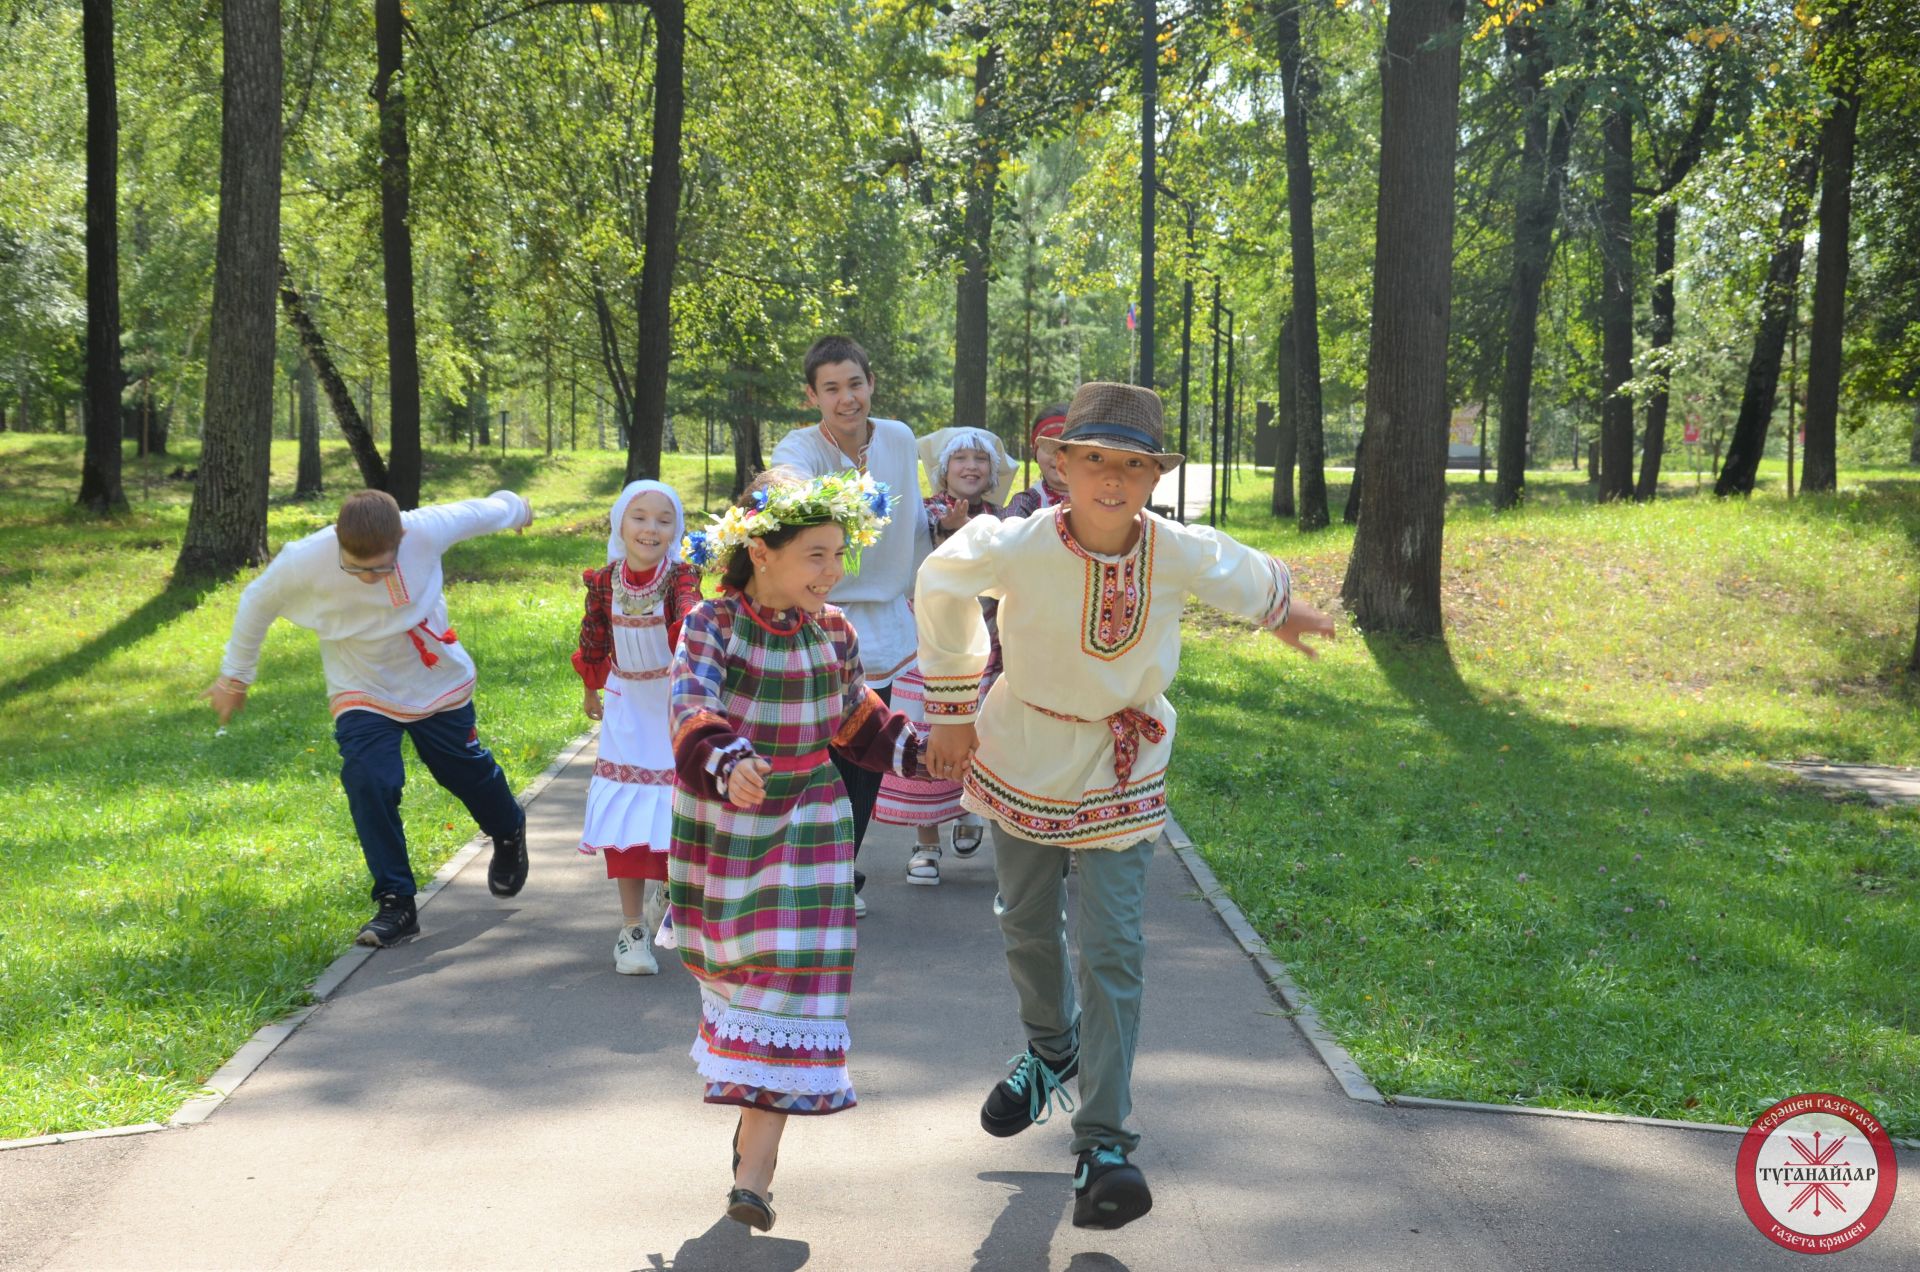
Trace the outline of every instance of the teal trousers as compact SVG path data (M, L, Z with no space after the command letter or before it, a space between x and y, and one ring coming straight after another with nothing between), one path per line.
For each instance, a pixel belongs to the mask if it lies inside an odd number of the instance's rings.
M1063 1062L1078 1051L1080 1066L1071 1151L1105 1147L1133 1151L1140 1137L1125 1128L1131 1109L1130 1083L1144 988L1143 904L1154 841L1148 839L1124 850L1083 850L1078 853L1078 926L1080 962L1077 984L1069 963L1065 869L1069 850L1022 839L996 824L992 826L1002 934L1024 1029L1031 1047L1050 1062Z

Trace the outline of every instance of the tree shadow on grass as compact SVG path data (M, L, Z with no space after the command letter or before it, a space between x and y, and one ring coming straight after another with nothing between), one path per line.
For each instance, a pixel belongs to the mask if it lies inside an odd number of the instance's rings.
M208 578L193 578L174 582L105 631L71 651L0 686L0 706L4 706L27 694L41 692L61 683L88 674L109 656L143 641L197 608L205 597L220 586L223 580Z

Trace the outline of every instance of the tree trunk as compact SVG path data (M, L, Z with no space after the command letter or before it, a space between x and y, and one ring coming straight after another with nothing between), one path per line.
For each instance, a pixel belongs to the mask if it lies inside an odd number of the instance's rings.
M1350 526L1357 525L1360 519L1362 486L1360 479L1366 447L1367 438L1363 427L1363 434L1356 443L1352 479L1349 486L1347 498L1343 507L1343 523Z
M86 436L78 504L98 515L127 508L122 481L122 396L125 380L122 364L118 274L117 197L117 105L112 0L82 0L83 56L87 107L85 216L87 321L85 355Z
M305 299L293 284L289 267L283 257L279 262L281 306L323 391L360 470L364 486L369 489L386 490L388 482L387 467L353 397L352 391L338 370L323 338L307 309Z
M953 425L985 427L987 423L989 356L989 290L994 202L998 181L998 158L992 120L994 114L1000 51L991 45L976 59L974 79L973 143L967 162L961 269L956 283Z
M1429 638L1441 635L1440 576L1448 431L1447 347L1450 316L1460 51L1457 27L1463 18L1464 0L1395 0L1389 12L1382 70L1382 113L1372 319L1363 436L1370 442L1354 476L1367 508L1358 526L1342 595L1361 627Z
M1517 55L1519 97L1527 106L1520 159L1520 188L1515 200L1512 271L1508 299L1493 502L1496 508L1511 508L1523 498L1529 445L1531 388L1533 381L1540 297L1551 261L1554 231L1560 215L1575 117L1571 105L1554 112L1544 82L1553 65L1536 26L1518 22L1509 31L1509 49Z
M490 447L492 438L491 425L491 410L489 398L489 367L483 356L479 361L479 367L472 392L469 396L469 409L472 414L472 421L481 447Z
M1818 251L1811 309L1804 423L1805 441L1801 491L1832 492L1837 484L1837 418L1841 382L1846 292L1848 284L1851 192L1859 101L1858 83L1850 82L1838 90L1823 127L1821 185L1818 212Z
M760 431L753 388L749 378L753 369L736 363L731 371L735 382L730 394L732 401L729 416L734 462L734 474L729 498L738 499L753 476L765 468Z
M1776 403L1781 362L1789 327L1795 321L1804 232L1819 166L1818 145L1803 140L1790 162L1777 237L1762 290L1760 313L1739 412L1714 491L1719 496L1751 494Z
M280 0L225 0L221 20L223 40L221 173L213 300L207 364L203 444L189 521L175 573L180 576L221 576L267 560L266 520L275 371L275 288L280 235L283 73Z
M681 144L685 97L684 66L685 0L655 0L651 7L656 23L656 57L650 169L647 183L643 262L638 290L634 380L634 411L627 443L626 481L659 477L672 340L671 300L678 247L678 217L681 189Z
M1289 427L1296 442L1299 466L1298 526L1303 530L1318 530L1329 524L1325 474L1324 420L1318 328L1317 269L1314 236L1314 191L1308 116L1317 82L1306 57L1297 0L1276 0L1273 10L1280 47L1288 200L1288 231L1292 273L1292 370L1296 407ZM1284 418L1287 388L1280 390Z
M316 378L311 363L303 357L296 368L296 388L298 443L298 462L294 496L297 500L311 498L323 493L323 477L319 438L319 426Z
M1646 405L1640 474L1633 494L1638 501L1651 501L1657 495L1670 407L1669 371L1664 355L1671 346L1676 324L1674 277L1677 254L1677 207L1670 204L1660 208L1656 215L1655 272L1651 301L1652 327L1650 349L1659 378Z
M1910 466L1920 466L1920 396L1916 396L1914 404L1914 419L1910 442L1909 458L1908 462Z
M1292 316L1282 321L1278 338L1276 449L1271 498L1271 511L1275 517L1291 517L1295 515L1294 469L1298 447L1298 385L1296 361L1296 326ZM1322 495L1324 501L1324 473Z
M1651 360L1658 378L1647 405L1641 469L1635 492L1636 500L1651 501L1657 494L1670 406L1670 368L1666 355L1676 329L1675 277L1678 207L1670 201L1661 207L1656 217L1655 275L1651 306L1652 315ZM1665 198L1684 181L1700 160L1718 107L1719 85L1711 76L1698 99L1692 124L1654 194Z
M378 105L381 189L381 216L389 391L388 489L403 510L418 507L422 472L420 425L420 371L417 345L410 215L410 156L406 115L402 0L375 0L377 71L371 95Z
M1624 387L1633 375L1633 154L1632 117L1624 103L1608 112L1603 123L1604 149L1602 169L1603 194L1600 215L1602 269L1601 466L1599 499L1604 502L1630 498L1633 487L1633 401Z

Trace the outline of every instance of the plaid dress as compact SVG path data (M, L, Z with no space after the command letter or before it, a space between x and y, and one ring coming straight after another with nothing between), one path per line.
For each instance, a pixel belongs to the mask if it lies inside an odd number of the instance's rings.
M856 941L853 911L853 832L849 805L828 751L834 747L867 769L913 773L921 741L904 716L889 710L866 685L853 628L835 607L811 617L798 610L767 612L731 591L688 612L673 663L671 699L676 770L669 877L673 921L683 962L701 984L701 1015L691 1055L706 1082L705 1101L800 1114L834 1113L857 1103L846 1068L848 1006ZM739 809L719 797L719 780L750 755L770 762L765 801L754 810Z

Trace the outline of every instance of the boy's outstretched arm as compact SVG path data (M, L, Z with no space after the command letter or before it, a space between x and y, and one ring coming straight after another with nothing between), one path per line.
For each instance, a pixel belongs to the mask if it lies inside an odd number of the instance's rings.
M1306 643L1304 637L1311 635L1330 640L1337 638L1335 625L1331 617L1311 604L1298 599L1292 599L1285 620L1269 629L1281 641L1310 658L1319 658L1319 651Z
M249 687L256 674L260 650L269 627L278 616L277 592L283 573L280 556L244 590L236 610L233 627L223 655L219 673L211 685L198 696L209 702L222 727L244 708Z

